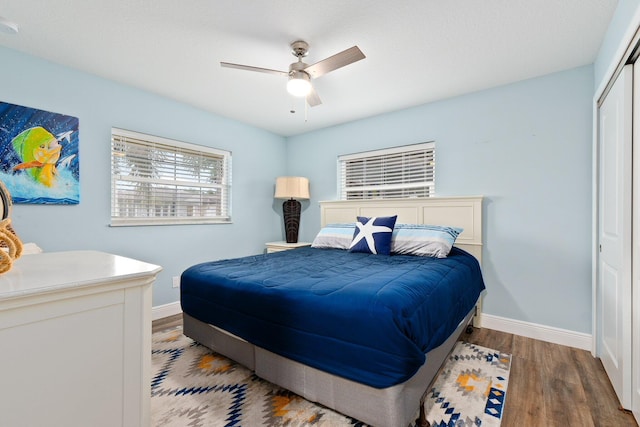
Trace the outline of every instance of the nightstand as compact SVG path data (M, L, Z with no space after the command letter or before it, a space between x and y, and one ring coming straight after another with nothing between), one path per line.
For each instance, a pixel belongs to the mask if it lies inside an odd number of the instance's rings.
M288 243L284 241L279 241L277 242L270 242L266 243L267 253L272 253L276 252L289 250L298 248L311 246L311 243L307 242Z

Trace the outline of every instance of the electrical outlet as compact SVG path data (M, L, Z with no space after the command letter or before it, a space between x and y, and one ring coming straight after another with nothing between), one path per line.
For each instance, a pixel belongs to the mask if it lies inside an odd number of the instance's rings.
M179 276L175 276L171 279L173 280L173 288L178 288L180 285L180 278Z

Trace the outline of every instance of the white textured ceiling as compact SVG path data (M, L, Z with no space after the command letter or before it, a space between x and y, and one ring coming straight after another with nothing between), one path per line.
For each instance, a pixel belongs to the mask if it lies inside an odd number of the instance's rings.
M289 136L324 127L592 63L595 58L618 1L612 0L287 0L0 0L0 15L18 24L20 31L15 36L0 32L0 45L136 87L283 135ZM286 77L219 67L222 61L287 71L294 59L288 45L299 38L311 44L306 62L311 64L357 44L367 58L312 81L324 104L308 109L306 122L303 101L286 94Z

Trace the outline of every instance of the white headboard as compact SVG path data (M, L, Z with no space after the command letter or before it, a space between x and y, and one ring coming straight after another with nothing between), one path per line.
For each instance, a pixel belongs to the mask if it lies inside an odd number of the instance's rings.
M320 202L321 210L321 226L333 223L344 223L355 222L357 216L387 216L398 215L396 223L425 224L453 226L465 229L456 240L456 245L474 255L481 264L482 244L482 196L473 197L444 197L378 200L358 200L324 201Z

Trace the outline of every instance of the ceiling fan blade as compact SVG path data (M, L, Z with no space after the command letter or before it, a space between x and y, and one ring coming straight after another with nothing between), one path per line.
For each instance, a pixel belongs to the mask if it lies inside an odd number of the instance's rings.
M357 46L354 46L305 68L304 71L310 74L312 78L317 78L327 73L365 58L365 56Z
M288 76L288 72L270 69L250 66L231 63L224 62L220 62L221 66L223 67L239 69L243 70L261 72L271 74L281 75Z
M308 95L307 93L306 99L307 103L312 107L322 104L322 102L314 88L312 87Z

